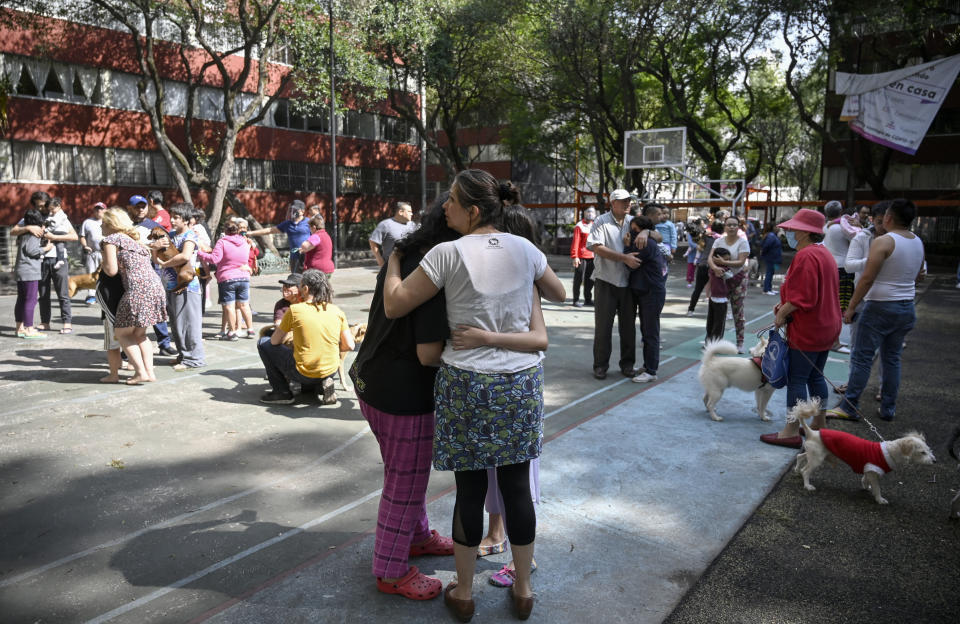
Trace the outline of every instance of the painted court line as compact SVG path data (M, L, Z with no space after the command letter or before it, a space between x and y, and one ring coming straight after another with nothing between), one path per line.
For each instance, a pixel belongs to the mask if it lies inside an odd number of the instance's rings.
M203 577L275 544L302 533L309 529L346 512L372 499L380 496L382 489L378 489L350 503L299 526L214 564L189 576L185 577L149 594L90 620L85 624L101 624L150 602L174 590L189 584Z
M370 432L369 426L364 428L343 443L302 468L288 475L257 487L251 488L224 498L216 500L191 511L87 549L67 556L21 574L11 578L0 581L0 587L9 586L38 575L49 570L94 553L123 543L149 532L171 526L195 515L205 512L298 477L316 468L319 464L336 455Z
M580 398L544 415L543 420L560 413L599 394L607 391L621 384L631 381L631 378L624 378L624 379L594 391ZM660 366L676 359L676 356L673 356L661 361Z
M316 564L329 556L331 552L324 552L272 577L190 620L188 624L199 624L224 611L238 603L280 582L295 573ZM566 433L646 391L667 382L698 363L692 362L656 382L644 385L636 391L609 405L604 406L557 432L544 438L545 445ZM339 549L359 542L373 534L375 530L371 528L334 547ZM426 500L428 505L455 492L455 487L451 486ZM630 379L625 379L609 385L582 398L578 402L619 385ZM561 408L550 413L551 416L566 408Z

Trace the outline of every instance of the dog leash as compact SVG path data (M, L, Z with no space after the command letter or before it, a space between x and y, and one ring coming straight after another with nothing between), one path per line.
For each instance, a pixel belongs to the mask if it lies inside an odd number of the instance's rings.
M826 375L823 370L819 369L802 350L796 349L811 366L815 370L817 370L836 393L842 397L845 395ZM858 408L854 408L855 414L867 424L871 432L882 442L885 440L877 428ZM766 332L772 329L776 329L783 335L783 330L776 328L775 323L756 331L758 339Z

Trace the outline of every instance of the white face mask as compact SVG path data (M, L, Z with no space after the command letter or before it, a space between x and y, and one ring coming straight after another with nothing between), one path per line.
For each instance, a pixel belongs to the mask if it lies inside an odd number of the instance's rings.
M791 249L796 249L798 243L795 232L791 230L785 230L785 235L788 244Z

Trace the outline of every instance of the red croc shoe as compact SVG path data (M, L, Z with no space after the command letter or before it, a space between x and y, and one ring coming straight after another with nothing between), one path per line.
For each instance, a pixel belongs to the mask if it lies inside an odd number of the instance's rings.
M393 583L386 582L378 577L376 581L378 590L383 593L392 594L398 594L412 600L428 600L434 598L440 594L442 590L441 580L421 574L416 566L412 566L409 571L404 577Z
M431 536L425 541L419 544L412 544L410 550L410 556L436 555L441 556L453 555L454 550L452 538L442 536L435 530L431 530Z

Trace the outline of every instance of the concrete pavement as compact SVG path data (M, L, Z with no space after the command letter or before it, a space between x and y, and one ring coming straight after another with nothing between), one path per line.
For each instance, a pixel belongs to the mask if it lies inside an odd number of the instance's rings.
M229 343L207 340L208 368L179 375L161 366L160 382L141 388L98 385L104 367L97 313L80 305L74 334L31 343L11 337L8 326L0 339L0 396L5 406L0 426L4 443L0 469L0 599L4 621L225 622L450 621L439 599L422 605L376 592L369 571L381 469L377 448L348 391L339 390L340 406L329 410L313 403L267 407L255 401L266 385L251 341ZM541 466L543 501L538 510L538 572L533 576L539 599L532 618L563 622L599 617L609 621L662 621L775 485L793 454L757 443L757 435L774 429L749 411L753 397L731 389L718 407L727 420L711 422L702 407L695 374L706 306L693 318L684 317L687 290L673 277L663 321L665 345L660 381L643 387L612 375L602 382L590 377L591 310L545 305L551 344L546 363L546 446ZM368 268L350 268L335 273L336 300L352 321L364 319L375 272ZM505 592L486 584L486 577L510 558L508 554L478 562L476 622L510 619ZM448 473L432 474L430 512L436 528L449 533L453 481ZM255 278L254 309L268 313L278 293L277 275ZM754 330L769 322L772 300L751 287L747 314ZM414 563L447 581L453 576L453 558L426 558ZM846 376L841 355L826 371L837 380ZM4 318L12 318L13 297L0 297ZM784 399L778 391L770 406L782 419ZM220 315L207 314L205 332L214 333Z

